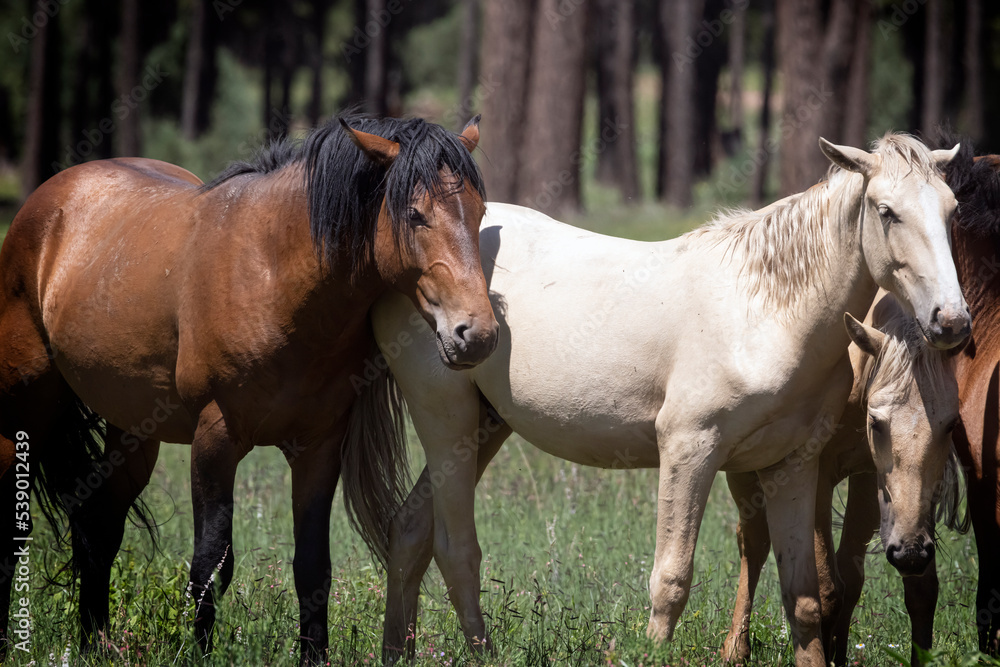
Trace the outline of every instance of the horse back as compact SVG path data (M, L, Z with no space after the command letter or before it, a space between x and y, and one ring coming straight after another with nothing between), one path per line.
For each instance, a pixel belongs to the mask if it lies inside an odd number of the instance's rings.
M26 350L11 350L9 363L23 363L12 356L38 356L39 346L78 394L88 396L88 403L96 408L108 406L112 422L119 404L123 412L130 412L117 387L136 385L136 401L144 403L138 414L149 413L148 404L175 399L173 375L176 364L176 279L170 280L171 269L177 269L193 223L194 199L202 182L191 173L173 165L146 159L116 159L86 163L61 172L41 185L26 201L15 218L0 253L0 314L4 343L26 340ZM121 353L123 339L129 341L126 356ZM131 415L121 415L127 423L136 423Z

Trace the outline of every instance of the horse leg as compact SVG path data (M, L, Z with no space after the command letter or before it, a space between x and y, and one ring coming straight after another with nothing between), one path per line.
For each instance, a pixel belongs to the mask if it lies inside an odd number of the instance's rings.
M420 584L433 557L434 517L431 495L435 492L426 466L393 522L389 542L388 576L383 644L383 662L390 665L402 656L411 661L415 655L415 636ZM509 426L496 420L481 403L478 434L486 434L483 438L477 437L474 442L477 446L477 484L488 465L512 431Z
M300 613L300 664L325 664L329 645L328 632L328 603L332 576L329 539L331 507L341 468L341 444L343 437L343 429L332 438L311 444L302 449L286 451L286 457L291 465L295 548L293 568Z
M836 556L838 573L843 585L840 604L840 610L830 636L824 636L824 645L833 648L833 662L837 665L847 664L847 657L850 626L853 612L860 598L865 578L865 559L868 545L880 522L877 483L875 473L866 472L853 475L849 478L848 497L842 533Z
M814 519L814 544L818 581L818 589L821 608L821 631L822 643L826 656L832 652L832 646L829 641L840 614L843 591L843 584L838 571L832 531L832 506L835 481L820 472L816 487L816 499Z
M749 627L755 590L764 564L770 549L770 541L765 510L764 496L756 473L726 473L726 479L732 496L740 510L740 518L737 528L737 539L740 555L740 576L737 595L730 629L722 648L723 661L746 663L750 658L751 652Z
M911 637L912 641L911 656L911 666L918 667L922 665L917 652L918 647L924 651L929 651L932 645L933 625L939 588L936 570L936 560L933 556L927 570L923 574L916 576L903 577L904 595L905 606L911 621Z
M700 525L714 477L719 467L713 456L716 451L715 435L706 432L675 430L660 421L666 413L661 412L657 419L657 432L660 461L658 496L656 548L650 580L651 612L646 635L656 642L671 641L676 624L688 601L693 574L695 549Z
M477 478L477 432L480 422L480 398L477 389L465 379L440 391L407 391L408 377L397 375L397 380L408 400L408 407L412 421L426 454L428 479L431 483L433 508L433 554L447 586L450 599L455 609L465 637L474 651L489 650L490 646L479 601L481 550L477 540L474 513L475 489ZM415 571L405 577L410 586L403 616L414 613L415 585L420 584ZM398 617L389 639L397 647L400 630ZM417 521L413 526L425 529L428 524ZM392 596L402 600L401 591L393 591ZM398 570L400 566L394 563L390 570ZM397 563L399 557L394 555L392 560ZM419 539L411 543L422 544ZM419 553L420 548L410 550Z
M215 585L221 598L232 579L234 563L232 536L233 496L236 469L246 452L239 448L230 436L218 405L212 402L201 412L192 445L191 476L195 540L189 587L195 606L195 626L197 642L205 653L210 652L216 614L215 605Z
M160 442L149 440L142 442L109 424L107 432L103 459L98 464L97 475L87 475L86 480L96 479L99 485L90 497L81 504L74 526L74 559L80 571L81 648L87 651L109 625L109 594L111 570L122 541L127 514L149 481L158 456Z
M975 622L977 626L980 651L994 657L1000 654L1000 571L993 566L996 554L1000 552L1000 489L1000 481L994 478L995 472L987 472L982 479L976 479L974 475L968 476L968 496L967 505L974 531L979 564ZM994 453L988 449L988 456ZM986 442L985 447L993 447Z
M791 627L797 667L819 667L825 664L820 634L821 622L821 609L814 540L817 474L819 457L799 457L794 468L788 459L758 472L762 488L768 493L767 519L781 584L783 605Z

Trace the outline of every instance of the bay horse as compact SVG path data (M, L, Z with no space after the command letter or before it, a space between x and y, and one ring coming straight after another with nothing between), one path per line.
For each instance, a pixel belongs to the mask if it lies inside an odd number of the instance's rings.
M190 444L195 537L189 589L195 603L197 641L209 651L215 616L215 597L224 593L233 575L232 515L234 478L239 461L255 446L280 446L291 468L295 542L294 575L300 610L302 662L321 660L328 645L327 612L330 582L329 516L338 477L343 476L347 508L354 524L378 557L386 557L388 521L407 489L405 446L391 408L397 398L387 375L366 376L365 358L375 349L368 315L371 304L389 288L403 295L434 329L441 366L457 369L473 367L494 351L498 332L480 263L477 230L485 210L483 180L471 153L479 140L478 117L459 136L422 120L377 119L354 114L313 131L302 143L275 143L250 162L235 163L208 185L180 167L149 159L116 159L86 163L58 173L33 192L15 217L0 254L0 444L9 465L15 452L30 448L30 464L45 513L70 530L73 565L80 574L81 644L87 649L108 625L109 572L121 541L126 514L148 482L161 441ZM11 582L7 576L0 586L6 630ZM11 466L0 483L14 502L15 482ZM11 545L12 521L2 521L0 544ZM104 451L93 437L99 429Z
M911 620L912 645L911 664L920 665L917 649L930 650L938 590L934 538L935 518L940 518L952 528L958 527L958 466L950 438L959 418L958 389L951 362L957 348L943 352L924 345L915 323L889 294L874 303L867 326L847 316L854 384L841 421L821 452L816 496L814 537L822 610L822 635L827 658L837 665L846 665L850 619L861 593L867 544L878 529L887 559L903 576L904 602ZM731 627L722 648L723 660L744 663L750 658L749 620L756 586L770 547L766 515L768 495L754 473L727 473L727 482L741 513L737 535L741 568ZM840 546L834 551L832 528L832 501L837 483L850 476L850 489Z
M818 458L810 450L817 434L838 421L853 383L843 312L864 315L881 285L897 296L933 347L952 348L968 336L969 318L951 259L946 229L956 203L940 172L957 151L931 151L913 137L891 133L878 142L873 153L820 140L821 149L835 165L825 182L757 211L735 211L675 240L647 244L603 236L567 226L527 208L491 203L479 233L483 263L501 329L497 352L473 370L453 371L427 365L435 343L430 332L413 331L411 305L387 293L371 311L375 334L405 399L427 457L427 468L392 523L383 650L387 661L413 651L420 582L433 556L442 572L464 634L474 648L489 650L490 642L479 603L481 554L473 514L476 481L512 430L549 454L594 467L659 468L656 553L650 580L651 610L647 633L654 641L669 640L690 593L695 545L709 490L717 470L755 472L775 488L776 510L768 515L798 665L825 665L820 637L820 606L812 536ZM392 347L402 331L414 339L407 348Z
M979 650L992 656L1000 655L1000 572L995 566L1000 547L1000 370L1000 156L990 155L973 158L972 145L965 145L958 158L947 170L947 179L961 205L952 228L953 254L959 278L972 315L972 334L970 342L954 361L959 390L961 419L954 436L955 447L966 473L969 511L977 545L979 572L975 613Z

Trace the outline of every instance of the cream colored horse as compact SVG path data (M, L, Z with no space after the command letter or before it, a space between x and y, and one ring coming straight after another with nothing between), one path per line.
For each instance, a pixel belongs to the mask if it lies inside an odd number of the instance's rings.
M950 362L953 351L934 350L923 345L913 321L888 294L877 301L868 317L875 329L848 318L848 331L855 344L849 348L855 375L851 397L833 437L821 452L815 511L815 541L822 610L822 636L827 658L838 665L846 664L849 624L863 584L865 550L874 530L878 527L888 561L904 575L904 601L910 618L913 645L911 664L919 664L915 647L930 650L938 589L934 539L935 509L953 526L958 502L957 466L952 454L951 434L959 415L958 387ZM770 546L765 512L766 494L754 473L728 473L727 482L740 509L739 544L742 568L731 628L722 649L724 659L746 663L750 656L749 625L754 591ZM850 474L852 478L840 549L834 553L831 512L834 487Z
M650 581L651 605L648 636L668 641L689 597L696 539L711 484L718 470L753 471L774 490L774 509L767 516L780 571L784 605L791 624L797 662L801 665L824 665L820 634L820 607L812 537L818 442L843 411L853 382L842 313L865 314L880 285L893 292L916 317L929 343L946 349L968 336L969 318L950 255L946 225L956 205L938 170L956 151L931 151L910 136L886 135L872 152L820 142L823 152L837 165L828 181L756 212L736 211L674 241L643 243L602 236L564 225L530 209L492 203L480 231L481 254L501 328L501 342L493 356L474 370L450 371L437 366L434 334L413 330L410 303L389 297L378 302L371 313L376 335L403 392L427 457L427 470L392 525L384 648L387 659L414 646L406 640L416 619L419 584L433 552L447 584L464 633L474 646L490 646L479 602L481 551L477 542L473 510L476 480L512 429L549 454L596 467L659 467L656 553Z

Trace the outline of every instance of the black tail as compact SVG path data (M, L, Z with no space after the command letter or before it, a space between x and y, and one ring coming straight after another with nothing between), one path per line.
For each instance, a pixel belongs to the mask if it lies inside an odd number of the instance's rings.
M962 534L967 533L971 526L971 517L966 506L963 513L962 501L967 483L967 472L961 464L954 447L952 447L945 468L940 493L937 498L935 514L936 521L942 523L947 527Z
M405 499L410 487L410 480L404 424L404 406L401 393L390 371L386 369L380 370L378 376L363 386L351 409L348 429L343 446L341 476L343 481L345 504L351 524L360 534L373 554L383 565L387 562L389 533L393 516Z
M100 494L107 475L100 465L103 461L103 446L107 433L107 423L90 409L73 393L67 392L64 399L56 406L53 422L44 442L32 448L33 465L37 463L33 480L33 487L40 510L51 525L59 545L65 545L69 540L75 554L88 554L92 552L86 533L78 529L81 513L90 497ZM132 503L129 512L132 523L147 530L155 548L159 532L149 509L140 498ZM74 576L79 575L80 565L72 558L61 569L70 568Z

